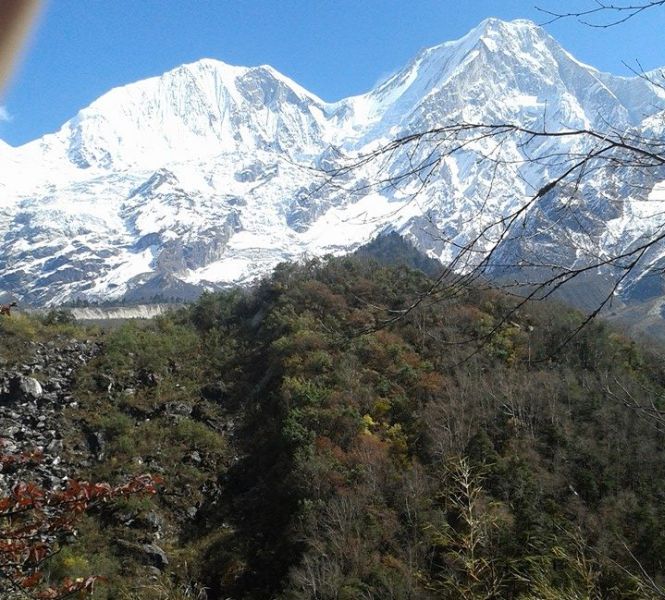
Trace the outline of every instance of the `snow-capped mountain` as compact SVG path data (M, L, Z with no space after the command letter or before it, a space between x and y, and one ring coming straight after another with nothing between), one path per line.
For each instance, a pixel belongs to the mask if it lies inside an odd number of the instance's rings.
M270 67L235 67L209 58L106 93L53 133L15 149L0 141L0 289L34 304L54 304L73 299L101 300L194 296L204 289L252 281L283 260L351 251L388 228L403 233L432 256L448 263L468 241L478 238L477 249L486 251L500 240L489 226L518 207L556 173L556 157L565 152L589 153L591 141L560 138L524 143L507 137L501 145L502 170L495 167L496 138L478 139L447 155L451 139L428 138L361 164L329 181L324 171L345 166L349 157L362 157L398 137L455 123L513 123L539 130L595 129L638 132L665 139L665 92L641 77L625 78L602 73L576 60L542 29L530 22L486 20L460 40L423 50L412 62L365 94L328 104ZM502 240L496 254L506 264L516 264L533 254L571 263L634 244L657 229L665 204L663 171L640 169L630 176L589 173L578 193L585 201L575 208L554 192L528 212L523 236ZM639 275L621 287L627 297L639 282ZM524 160L534 152L551 158L535 163ZM646 260L658 265L662 257L656 248ZM431 165L411 176L401 177L416 165Z

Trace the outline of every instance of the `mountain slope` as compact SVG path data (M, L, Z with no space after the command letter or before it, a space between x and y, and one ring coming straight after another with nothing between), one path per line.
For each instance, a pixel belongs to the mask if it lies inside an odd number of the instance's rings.
M530 164L526 157L531 150L509 140L502 147L503 159L512 166L498 173L485 157L492 152L492 140L481 140L444 159L440 155L423 189L417 173L396 185L376 186L376 182L397 177L432 157L433 143L394 152L379 163L366 163L327 186L322 170L344 165L339 153L357 156L399 136L462 121L477 123L510 123L553 130L605 126L662 136L665 93L639 78L618 78L579 63L542 29L527 21L504 22L489 18L461 39L422 51L410 64L366 94L327 104L270 67L234 67L209 59L176 68L164 75L114 89L83 110L58 131L19 148L0 147L1 188L4 201L0 210L0 289L35 304L55 304L69 299L107 300L158 296L190 298L202 290L246 282L266 273L278 262L307 256L349 252L386 230L400 231L433 257L447 263L486 227L512 211L548 179L556 165ZM665 207L661 199L646 197L665 173L639 173L626 185L617 176L610 196L605 177L589 177L582 192L586 201L574 215L562 220L556 197L547 198L530 219L529 235L499 249L505 263L533 254L570 263L632 244L660 224L656 217ZM588 142L545 141L538 149L544 153L589 152ZM581 218L595 233L592 241L575 229ZM488 251L498 240L489 234L477 251ZM657 264L661 257L656 250L651 261Z
M70 477L117 482L136 472L160 473L165 483L153 503L132 502L113 510L104 505L48 564L54 576L106 576L98 598L183 598L197 595L160 593L160 584L190 590L206 587L208 599L409 598L427 600L481 598L651 598L642 584L665 579L663 499L665 492L665 450L661 431L665 376L660 348L647 350L596 321L562 349L561 342L583 317L550 304L530 304L505 323L506 310L517 301L499 292L471 287L442 303L423 303L388 329L380 326L433 282L417 271L348 257L284 266L256 287L206 295L183 309L141 326L129 323L105 332L79 331L81 343L71 343L73 330L33 324L20 317L0 320L0 353L19 371L38 365L47 397L0 406L20 452L57 433L44 452L54 476L66 465ZM149 554L130 553L120 540L158 545L169 560L160 560L161 578ZM402 243L393 235L372 246L380 255ZM477 345L494 325L497 334ZM28 423L15 426L18 413Z

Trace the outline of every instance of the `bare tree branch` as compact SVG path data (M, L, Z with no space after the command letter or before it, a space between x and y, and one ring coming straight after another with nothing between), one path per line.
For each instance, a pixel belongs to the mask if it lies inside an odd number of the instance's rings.
M523 273L534 272L535 276L500 285L508 290L515 290L520 299L512 310L501 318L490 332L479 339L457 341L453 343L477 342L480 346L498 332L527 301L547 298L580 276L603 269L612 275L613 281L606 294L566 342L575 335L609 305L621 286L638 266L642 267L650 250L665 240L665 222L655 223L649 235L613 254L593 251L594 234L584 223L583 214L576 209L576 203L583 207L588 200L583 197L583 182L592 175L623 174L631 170L656 172L665 168L665 141L632 131L577 129L549 130L545 127L537 129L509 123L489 124L460 122L424 131L409 133L371 151L341 159L341 163L325 172L323 186L333 183L352 193L406 189L407 204L414 201L433 180L448 158L462 152L474 152L480 160L492 162L492 174L481 204L467 221L475 227L475 233L462 242L440 232L438 240L451 246L452 258L435 281L402 310L392 310L380 326L387 326L402 318L427 301L436 302L455 297L471 284L488 281L498 271L511 269ZM508 243L519 243L527 239L527 223L536 218L545 200L552 204L553 199L557 200L554 226L567 219L575 223L580 236L589 240L587 247L579 249L580 258L576 264L554 263L523 258L516 264L502 263L497 251ZM509 212L489 219L487 208L495 193L495 179L500 169L516 169L524 165L536 166L546 179L530 194L517 201ZM386 165L400 153L408 155L407 168L392 176ZM373 168L382 176L363 181L359 187L355 187L351 175L359 170ZM555 139L567 143L563 150L559 144L554 149L543 143ZM579 245L579 240L570 239L571 249ZM518 148L520 155L510 154L510 148ZM638 191L646 194L648 187ZM436 226L430 214L429 222Z
M594 0L592 7L584 10L565 12L552 11L538 7L535 8L550 18L544 24L546 25L567 18L575 18L585 25L597 28L609 28L623 23L648 10L665 5L665 0L651 0L639 2L608 2L604 0Z

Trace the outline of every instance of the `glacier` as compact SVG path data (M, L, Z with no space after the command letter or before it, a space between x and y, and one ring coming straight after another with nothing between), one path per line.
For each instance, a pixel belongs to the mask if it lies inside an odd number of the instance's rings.
M503 239L491 226L528 200L553 175L557 160L530 161L532 151L551 157L590 152L590 140L545 139L525 145L507 138L501 146L501 170L490 159L497 150L493 139L479 139L450 154L436 155L439 137L382 154L379 150L400 137L457 123L512 124L551 131L582 129L625 131L665 140L665 92L642 77L621 77L603 73L575 59L544 30L530 21L487 19L462 38L423 50L407 65L365 94L330 102L322 100L270 66L240 67L209 58L181 66L162 75L113 89L82 110L56 132L16 148L0 141L0 290L29 305L53 306L76 300L99 302L160 298L189 299L206 290L253 282L281 262L350 252L385 231L397 231L446 265L472 240L479 256L495 247L498 264L578 265L597 256L616 254L658 233L665 223L665 170L660 168L588 173L576 194L578 205L555 192L528 211L520 238ZM665 291L657 270L665 264L665 247L655 246L616 292L625 302L660 298ZM516 271L497 269L497 279L520 278ZM426 165L432 156L433 168L408 174L413 165ZM473 267L472 255L460 268ZM362 159L378 151L374 160ZM345 169L356 158L357 167Z

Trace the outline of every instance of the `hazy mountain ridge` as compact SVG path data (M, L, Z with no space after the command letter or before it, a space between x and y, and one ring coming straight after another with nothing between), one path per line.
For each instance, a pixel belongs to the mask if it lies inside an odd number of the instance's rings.
M542 166L528 165L495 179L479 144L444 161L425 190L413 202L408 189L349 193L377 175L370 167L354 171L344 182L344 188L325 186L318 168L334 166L338 149L344 153L360 152L402 134L454 122L511 122L551 128L612 126L663 135L665 93L639 78L615 77L579 63L542 29L527 21L504 22L489 18L461 39L424 50L407 66L366 94L327 104L270 67L233 67L209 58L108 92L55 132L19 148L0 147L0 187L4 200L0 213L0 288L30 302L47 305L73 299L148 298L167 289L169 296L191 297L197 290L247 282L269 271L278 262L313 255L349 252L388 228L412 238L420 249L445 262L453 256L454 248L429 235L433 226L461 246L488 223L505 214L543 178ZM509 245L502 252L510 258L530 252L555 252L559 261L583 260L583 254L629 246L655 226L652 218L665 208L661 193L645 197L664 173L636 173L634 185L591 177L586 183L588 226L596 230L601 241L594 245L557 216L556 196L546 200L532 220L528 244ZM411 157L399 151L384 165L385 174L396 175L432 150L424 147ZM558 152L575 146L559 140L545 142ZM516 160L523 159L523 151L516 145L507 149ZM583 252L560 251L572 242ZM649 261L656 265L661 257L657 248ZM624 200L637 200L618 204L607 188Z

